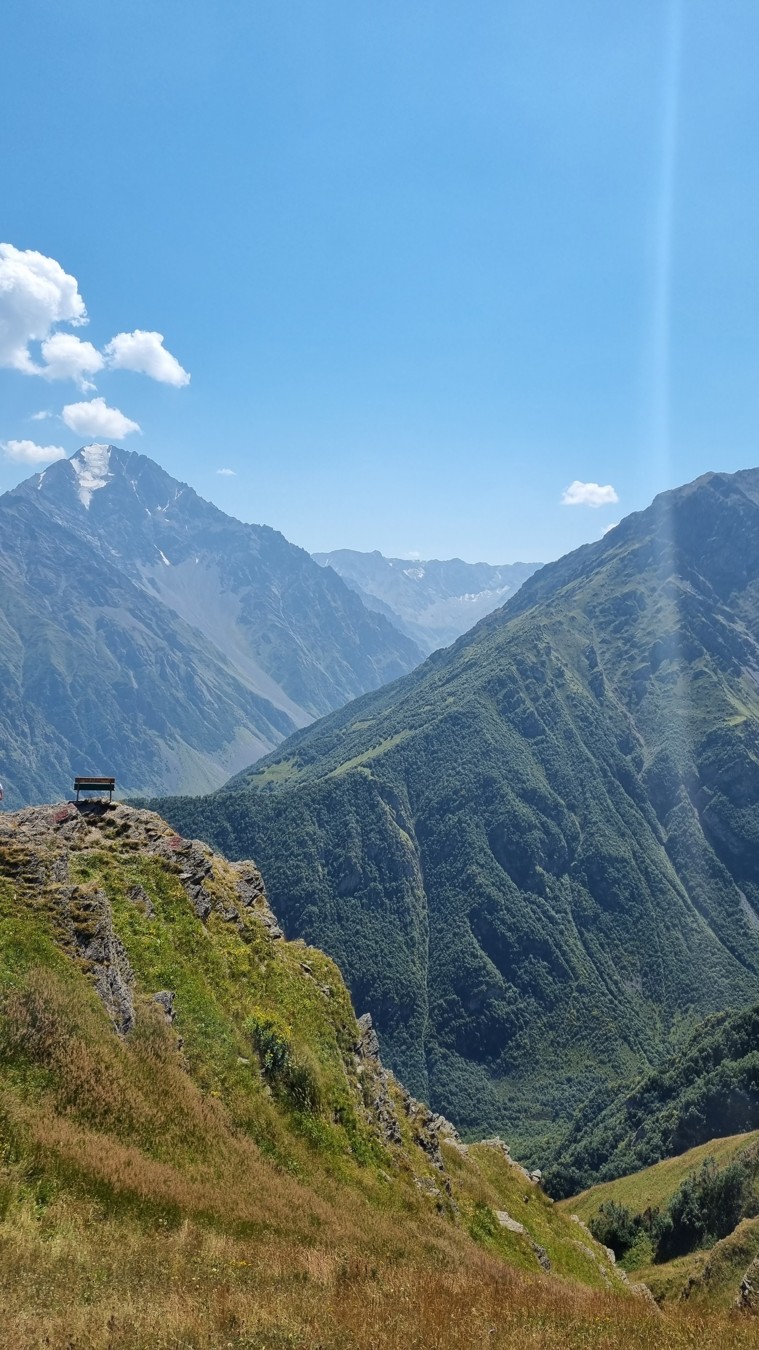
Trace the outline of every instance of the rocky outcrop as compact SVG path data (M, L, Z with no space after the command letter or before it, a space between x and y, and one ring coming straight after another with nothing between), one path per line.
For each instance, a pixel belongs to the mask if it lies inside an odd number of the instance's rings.
M133 1029L135 1022L134 993L134 977L126 952L114 929L110 903L104 891L87 892L83 887L61 887L58 898L61 921L78 955L90 974L96 990L119 1033L125 1035Z
M744 1274L740 1284L738 1294L736 1298L736 1305L743 1310L754 1313L759 1313L759 1257L756 1257L751 1263Z
M400 1143L402 1138L401 1119L398 1108L398 1103L411 1129L413 1140L424 1152L436 1170L444 1174L446 1170L440 1143L448 1143L465 1152L467 1147L462 1143L454 1126L443 1116L433 1112L424 1104L412 1097L390 1070L385 1069L381 1061L379 1040L373 1026L371 1014L365 1013L357 1019L358 1036L355 1048L356 1070L370 1088L370 1101L387 1142Z

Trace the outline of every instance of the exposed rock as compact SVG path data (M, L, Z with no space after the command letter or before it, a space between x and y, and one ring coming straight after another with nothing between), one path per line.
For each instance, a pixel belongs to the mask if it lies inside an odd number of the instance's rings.
M634 1282L627 1281L630 1292L640 1299L648 1303L651 1308L661 1314L662 1310L656 1300L652 1291L649 1286L642 1282ZM624 1272L620 1269L617 1274L624 1276Z
M423 1176L416 1176L414 1179L417 1188L424 1193L434 1198L442 1198L440 1190L434 1183L431 1177Z
M380 1048L378 1039L373 1027L373 1021L370 1013L365 1013L356 1020L359 1031L359 1037L356 1047L356 1053L363 1059L371 1059L380 1060Z
M154 906L147 892L142 885L136 884L130 888L127 894L129 899L140 908L141 908L148 918L154 917Z
M213 896L204 884L212 872L211 850L197 841L183 841L175 851L183 855L184 868L179 875L192 904L196 915L205 923L213 907Z
M735 1301L737 1306L746 1311L759 1312L759 1258L755 1258L748 1267L741 1281L738 1294Z
M482 1140L481 1143L485 1146L497 1149L505 1154L508 1159L511 1160L510 1148L500 1136L494 1136Z
M260 899L265 899L265 890L263 880L257 867L249 859L232 864L232 868L236 875L236 883L238 896L243 907L251 907Z
M123 1035L132 1030L135 1020L133 995L134 976L124 947L114 930L110 903L104 891L100 890L90 892L82 887L60 887L59 898L61 920L69 938L79 956L89 969L97 992L119 1032Z
M175 999L175 995L174 991L164 990L158 992L153 995L153 1001L162 1008L168 1021L173 1024L175 1018L174 1003Z
M64 853L54 859L50 871L51 880L55 883L60 884L66 884L69 879L69 874L68 857Z
M255 916L263 925L267 931L269 937L274 940L280 940L284 938L284 933L279 925L273 912L267 903L262 907L257 907L255 911Z
M535 1242L531 1242L532 1249L540 1265L546 1272L550 1272L552 1268L550 1260L544 1248Z
M515 1220L504 1210L496 1210L495 1216L499 1224L510 1231L525 1235L527 1231L523 1224Z
M386 1141L395 1144L403 1142L400 1124L390 1088L392 1076L381 1064L379 1043L373 1028L371 1015L367 1012L357 1019L358 1038L355 1045L356 1069L363 1081L365 1098L368 1094L368 1104Z

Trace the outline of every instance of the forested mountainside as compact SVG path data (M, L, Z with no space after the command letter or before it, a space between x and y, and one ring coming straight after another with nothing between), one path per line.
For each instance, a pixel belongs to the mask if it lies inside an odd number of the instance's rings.
M553 1194L568 1195L593 1182L623 1176L719 1137L759 1130L759 1005L749 1009L712 1015L695 1029L680 1047L652 1071L628 1083L603 1087L592 1096L546 1163L546 1182Z
M145 457L110 446L92 445L36 475L0 498L0 772L9 806L65 793L73 773L114 773L125 791L200 791L212 788L317 716L411 669L422 653L382 616L369 612L345 584L273 529L236 522Z
M612 1331L632 1347L649 1344L656 1316L619 1275L604 1249L554 1206L498 1139L467 1149L447 1122L414 1100L382 1064L369 1017L356 1018L338 969L322 952L284 940L253 862L229 864L196 841L180 838L157 815L95 802L30 808L0 817L0 1054L3 1343L17 1350L40 1346L291 1346L359 1347L443 1344L462 1350L475 1344L603 1347ZM705 1344L716 1348L721 1327L709 1325ZM670 1345L686 1346L686 1333L674 1327Z
M541 564L520 562L497 566L484 563L467 563L459 559L429 560L386 558L377 550L368 553L339 548L331 552L312 554L316 561L333 569L358 593L368 607L386 615L427 654L454 641L488 613L505 602Z
M365 697L291 738L273 755L215 795L163 802L163 811L179 828L211 841L230 857L256 856L286 931L318 943L339 961L357 1002L373 1014L387 1058L413 1090L467 1130L502 1128L527 1155L537 1157L599 1083L626 1078L658 1060L698 1019L716 1010L750 1005L759 998L759 819L759 470L711 475L661 497L602 538L534 574L507 605L393 687Z

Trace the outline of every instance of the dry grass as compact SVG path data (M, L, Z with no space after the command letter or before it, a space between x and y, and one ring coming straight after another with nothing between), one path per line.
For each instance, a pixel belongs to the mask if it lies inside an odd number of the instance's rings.
M547 1277L529 1277L478 1251L460 1252L458 1268L441 1269L419 1257L395 1263L353 1256L342 1246L234 1239L186 1221L173 1231L110 1220L59 1198L43 1220L29 1212L0 1233L0 1297L4 1310L0 1346L28 1350L44 1345L57 1350L114 1347L307 1347L401 1350L469 1350L478 1346L610 1350L625 1347L719 1350L756 1346L756 1324L739 1316L662 1315L637 1302L587 1290Z

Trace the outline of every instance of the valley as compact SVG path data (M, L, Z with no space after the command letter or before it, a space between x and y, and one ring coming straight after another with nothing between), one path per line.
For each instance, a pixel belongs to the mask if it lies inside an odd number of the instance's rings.
M332 568L360 596L367 607L385 615L414 641L426 655L441 647L448 646L488 613L504 604L527 578L539 569L540 564L516 563L498 566L481 563L465 563L461 559L433 560L387 558L378 552L364 553L340 548L328 553L316 553L312 556L320 565Z
M539 570L504 607L398 683L363 698L290 738L282 748L208 798L162 800L157 806L179 829L206 839L231 857L256 856L286 932L322 946L339 962L355 999L375 1020L385 1056L409 1087L468 1132L497 1130L536 1163L557 1146L569 1122L595 1089L643 1071L676 1047L703 1016L726 1008L747 1007L759 998L755 801L759 782L757 613L759 561L759 475L751 471L702 478L627 518L600 541Z

